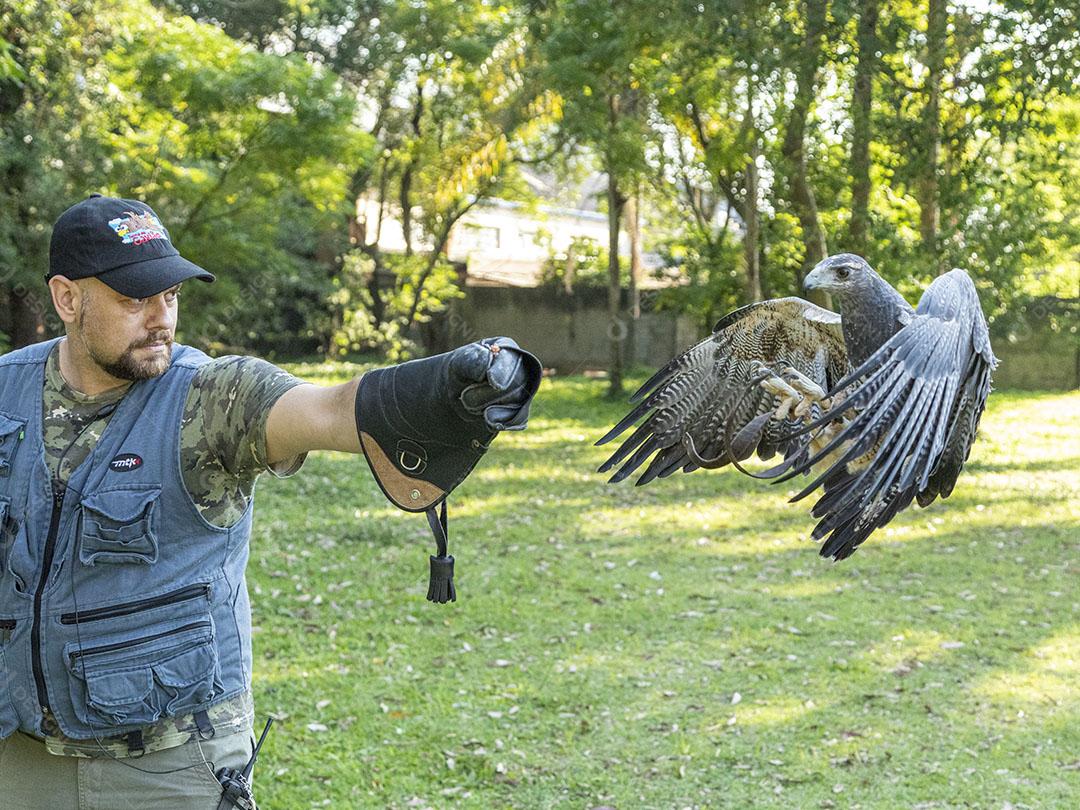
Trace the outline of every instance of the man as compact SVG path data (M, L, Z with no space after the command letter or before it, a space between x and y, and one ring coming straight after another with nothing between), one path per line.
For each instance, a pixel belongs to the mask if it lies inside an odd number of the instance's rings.
M452 559L445 551L445 496L466 476L499 429L523 429L540 370L537 361L507 339L484 340L451 353L378 371L334 388L307 384L261 360L244 357L213 359L174 342L181 286L189 280L214 281L214 276L178 255L157 215L142 202L93 195L65 211L54 226L47 283L67 337L0 356L0 757L0 807L113 810L121 807L215 809L222 797L221 768L242 769L252 753L250 612L245 577L255 480L265 471L284 478L297 472L312 449L364 453L385 494L404 509L427 512L441 552L432 559L432 595L437 602L453 599Z

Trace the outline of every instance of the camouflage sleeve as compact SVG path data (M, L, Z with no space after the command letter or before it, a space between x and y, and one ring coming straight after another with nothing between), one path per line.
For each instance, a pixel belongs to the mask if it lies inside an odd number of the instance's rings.
M190 464L206 464L242 481L253 481L261 473L268 471L285 478L301 469L305 456L300 456L271 467L267 462L266 425L272 407L282 395L303 382L290 374L259 358L231 356L217 359L200 368L193 380L186 404L181 435L181 456L192 460Z

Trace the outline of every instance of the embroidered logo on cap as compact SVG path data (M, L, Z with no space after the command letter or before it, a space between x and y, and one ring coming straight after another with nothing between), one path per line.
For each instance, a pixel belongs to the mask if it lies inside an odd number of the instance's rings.
M126 211L123 216L109 221L110 227L121 237L124 244L140 245L155 239L167 239L167 235L163 226L156 216L150 212L136 212Z
M135 454L129 453L125 453L117 456L110 462L109 467L113 472L128 472L136 470L143 465L143 461L141 457Z

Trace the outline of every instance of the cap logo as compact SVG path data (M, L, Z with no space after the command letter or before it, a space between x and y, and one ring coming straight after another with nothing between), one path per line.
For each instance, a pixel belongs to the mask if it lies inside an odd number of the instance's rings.
M140 245L156 239L168 239L164 226L152 212L136 212L126 211L123 216L110 220L108 224L122 239L123 244Z

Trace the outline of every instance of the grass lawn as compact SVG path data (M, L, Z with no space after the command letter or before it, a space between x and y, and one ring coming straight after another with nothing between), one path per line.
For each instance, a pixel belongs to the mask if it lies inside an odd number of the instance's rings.
M570 378L544 382L527 432L503 436L450 502L451 551L457 558L458 603L439 607L426 602L427 556L434 548L424 517L399 512L385 501L360 458L315 454L296 478L261 482L248 578L254 604L256 709L279 716L256 770L260 808L413 808L1075 808L1080 801L1080 394L994 393L971 458L952 497L927 509L909 508L847 561L836 565L817 556L806 505L785 503L796 482L774 488L727 471L680 476L643 487L611 486L594 471L607 453L591 444L626 408L600 399L603 382ZM329 382L346 377L330 367L293 369Z

